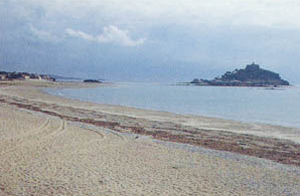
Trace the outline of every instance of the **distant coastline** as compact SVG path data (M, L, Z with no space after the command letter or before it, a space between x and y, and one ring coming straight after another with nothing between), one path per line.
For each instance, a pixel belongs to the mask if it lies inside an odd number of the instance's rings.
M0 71L0 81L4 81L19 80L29 80L27 79L38 80L54 81L56 80L55 78L50 76L51 75L39 74L34 73L20 72L10 72Z
M103 79L87 79L72 77L61 76L50 74L42 74L23 72L12 72L0 71L0 81L6 81L21 80L19 81L26 80L34 80L38 81L38 80L42 81L61 82L75 82L94 83L101 83L105 80Z

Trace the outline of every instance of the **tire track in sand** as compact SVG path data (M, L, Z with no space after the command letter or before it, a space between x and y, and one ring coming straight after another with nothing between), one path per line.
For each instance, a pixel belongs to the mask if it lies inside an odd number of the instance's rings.
M51 125L50 118L47 118L46 122L41 126L38 128L34 129L34 131L30 131L30 133L26 134L28 137L21 136L24 138L18 143L20 144L0 154L1 155L5 155L5 154L13 152L17 150L21 147L25 145L32 146L40 146L40 144L45 143L50 141L48 140L54 138L66 131L66 121L62 120L61 119L61 123L59 127L56 131L51 132L45 135L39 135L45 132L50 126Z
M92 132L98 135L103 139L107 138L106 137L106 136L98 131L88 128L82 128L88 131Z
M22 139L18 142L22 142L25 138L26 140L26 137L31 135L32 134L36 132L36 133L40 133L39 132L44 130L48 125L49 127L50 122L50 118L48 116L44 122L43 124L38 127L33 129L32 130L27 132L23 134L20 134L15 137L16 139L20 139L20 138ZM11 140L8 138L6 139L5 139L1 141L2 143L8 141L6 140Z
M67 130L67 124L65 120L61 120L61 123L58 129L57 130L52 132L48 134L43 137L43 140L47 140L47 139L52 137L56 137L63 133Z
M42 125L37 128L36 128L31 131L21 135L21 136L18 137L22 138L19 142L18 140L18 145L17 145L14 147L9 149L4 152L0 153L0 155L3 155L16 150L22 146L23 146L26 141L24 140L29 139L32 137L34 137L38 134L42 132L47 128L50 126L50 118L47 117L45 121Z
M21 135L19 136L22 138L24 139L22 140L27 139L23 137L26 136L24 137L29 136L31 135L34 136L33 133L37 133L38 134L40 133L47 128L50 124L50 119L51 118L47 117L44 123L39 127L32 130L31 131Z
M123 136L113 130L110 130L109 128L109 133L113 134L112 135L116 136L122 140L125 140Z

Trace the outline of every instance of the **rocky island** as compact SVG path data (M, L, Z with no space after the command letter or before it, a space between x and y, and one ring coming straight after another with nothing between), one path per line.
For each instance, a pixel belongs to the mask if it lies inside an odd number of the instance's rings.
M86 83L103 83L101 81L94 79L87 79L82 82Z
M249 65L247 65L245 69L235 69L234 71L230 72L229 71L220 77L217 77L212 80L198 79L194 79L193 81L189 82L194 85L209 86L249 86L260 87L275 86L290 85L289 82L282 79L281 78L279 74L268 70L263 69L262 70L258 64L253 63Z

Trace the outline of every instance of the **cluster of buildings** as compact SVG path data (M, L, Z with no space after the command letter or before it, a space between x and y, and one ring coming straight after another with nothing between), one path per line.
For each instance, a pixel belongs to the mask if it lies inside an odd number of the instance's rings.
M29 79L42 80L54 81L56 80L48 75L42 75L29 73L23 72L6 72L0 71L0 80L25 80Z

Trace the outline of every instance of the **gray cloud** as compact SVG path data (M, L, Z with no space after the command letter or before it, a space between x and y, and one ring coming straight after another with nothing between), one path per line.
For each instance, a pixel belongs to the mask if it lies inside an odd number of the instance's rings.
M45 1L35 0L0 0L0 63L1 69L20 70L30 70L34 72L47 72L63 74L84 74L88 76L95 76L104 75L112 79L116 78L130 80L136 78L144 80L145 76L163 80L181 81L196 77L211 77L255 61L266 68L279 72L288 79L300 78L299 34L300 30L300 12L300 0L251 0L247 1L233 0L222 1L218 0L163 0L157 1L137 0L62 0Z
M300 18L300 2L296 0L253 0L249 1L231 0L222 1L218 0L201 1L197 0L162 0L158 1L140 0L126 0L122 1L116 0L84 0L45 1L31 0L10 0L14 5L19 5L21 12L26 17L31 16L23 9L30 8L42 8L45 13L45 18L52 18L61 17L72 18L78 20L88 20L92 14L95 17L114 22L113 24L122 23L130 24L145 23L149 24L154 23L170 23L191 24L196 25L203 24L220 25L229 24L239 26L247 26L251 25L255 26L300 29L300 21L295 19ZM93 24L98 23L94 19Z

